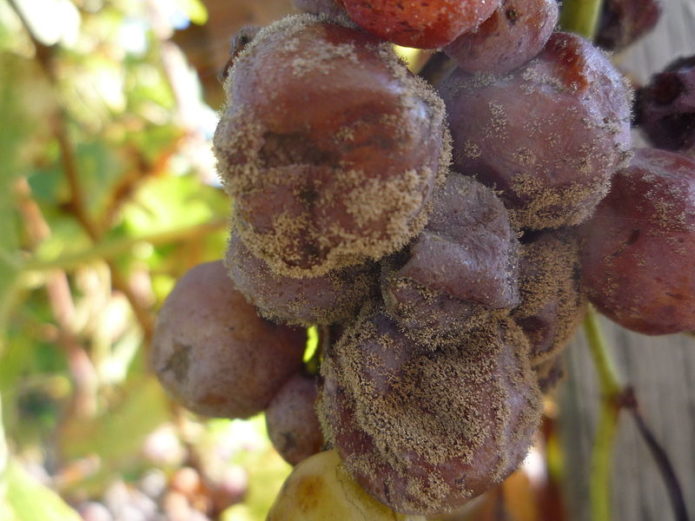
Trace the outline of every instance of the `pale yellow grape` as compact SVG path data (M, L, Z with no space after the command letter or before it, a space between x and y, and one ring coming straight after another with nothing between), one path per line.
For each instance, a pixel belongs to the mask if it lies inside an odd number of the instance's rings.
M409 515L397 514L367 494L345 470L336 451L332 450L316 454L297 465L284 484L265 521L330 521L334 520L349 521L425 521L425 517Z

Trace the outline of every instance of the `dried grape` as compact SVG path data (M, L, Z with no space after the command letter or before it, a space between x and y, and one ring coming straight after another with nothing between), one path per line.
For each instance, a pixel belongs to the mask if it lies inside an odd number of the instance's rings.
M506 75L471 75L457 69L438 87L447 106L454 145L454 163L457 170L501 191L501 197L511 211L512 219L519 228L542 229L578 224L588 218L609 189L611 175L629 158L631 94L622 77L604 54L578 35L554 33L545 48L534 60Z
M528 347L524 335L513 322L507 319L473 332L458 347L423 350L406 338L380 309L368 307L327 354L322 367L324 381L318 411L327 438L339 452L348 470L369 493L398 512L428 515L451 511L504 478L516 468L527 452L540 415L539 391L526 354Z
M220 175L228 192L234 197L238 232L251 253L265 260L274 273L294 277L313 277L388 254L405 245L425 225L432 188L448 167L450 155L442 102L430 87L409 73L390 47L359 31L323 21L310 14L286 18L262 30L238 57L225 84L229 102L216 131L214 141Z

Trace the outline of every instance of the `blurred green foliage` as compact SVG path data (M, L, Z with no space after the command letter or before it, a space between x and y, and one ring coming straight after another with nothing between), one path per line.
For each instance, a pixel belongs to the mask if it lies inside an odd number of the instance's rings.
M208 507L209 518L249 521L262 519L289 468L269 446L261 416L248 422L206 421L192 417L167 399L148 369L147 353L157 309L179 276L195 264L222 257L230 202L217 184L209 143L217 115L202 99L198 79L170 38L177 28L207 22L207 12L199 0L0 0L0 219L0 394L3 404L0 443L0 521L79 520L75 509L91 501L102 502L116 482L135 492L144 476L154 471L169 485L180 466L192 466L206 482L215 483L228 467L241 468L249 483L245 501L229 509ZM155 502L165 510L166 485ZM162 449L161 429L172 434Z

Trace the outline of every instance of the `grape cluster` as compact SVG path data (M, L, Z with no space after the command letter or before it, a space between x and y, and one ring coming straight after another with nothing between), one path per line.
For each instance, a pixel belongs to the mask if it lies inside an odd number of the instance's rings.
M196 268L181 280L162 308L154 346L154 366L167 389L194 412L240 418L265 409L271 441L293 465L324 448L332 450L298 465L268 519L325 519L324 501L296 505L309 481L343 506L359 501L362 510L381 520L384 504L399 514L419 516L450 512L505 478L520 464L532 442L541 414L541 398L562 376L561 354L582 317L588 300L624 326L651 334L695 329L695 162L672 153L654 150L630 152L632 90L604 53L579 36L554 31L559 9L555 0L441 0L390 2L339 0L296 0L304 15L289 17L260 30L248 29L237 40L223 78L228 99L213 141L224 188L234 200L232 229L225 260ZM389 42L444 50L457 67L434 86L409 72ZM304 326L320 325L319 374L303 366ZM335 484L335 472L347 473Z

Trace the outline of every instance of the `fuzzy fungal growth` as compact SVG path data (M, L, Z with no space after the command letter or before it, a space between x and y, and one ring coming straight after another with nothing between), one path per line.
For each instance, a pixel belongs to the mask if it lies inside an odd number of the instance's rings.
M544 229L578 224L586 220L609 189L611 175L629 159L631 93L620 74L604 54L579 36L565 33L554 33L541 53L527 64L507 74L469 74L457 69L438 87L447 107L454 146L454 165L457 170L499 190L516 226L521 229Z
M442 180L450 163L450 146L445 124L444 105L431 88L408 72L389 46L358 30L331 23L310 14L286 18L260 31L236 58L225 84L228 103L213 139L219 172L227 191L234 198L238 232L248 249L278 274L297 278L315 277L371 259L378 259L401 248L424 227L429 210L431 194L437 182Z
M367 307L355 323L327 353L322 368L324 380L318 411L327 438L339 452L347 469L368 492L397 512L430 515L451 511L502 480L518 466L528 450L540 417L540 393L528 360L525 336L511 320L501 320L473 332L458 346L433 350L422 349L410 341L380 309Z
M605 315L627 328L646 334L665 334L695 330L695 161L685 156L659 149L637 149L630 165L616 175L609 195L602 201L593 217L583 229L582 262L582 273L590 301Z
M371 298L376 294L378 286L376 268L371 263L332 271L318 277L296 278L275 274L264 260L250 252L237 233L233 231L229 243L225 260L229 274L239 291L244 294L248 301L255 305L263 316L275 322L308 326L319 324L327 324L344 321L354 316L364 301Z
M519 303L518 280L518 243L510 224L508 214L501 201L490 189L470 178L454 173L449 176L445 184L435 192L432 215L425 229L404 252L382 263L382 277L381 286L387 314L397 322L406 335L424 345L436 346L445 343L458 343L466 332L499 314L494 311L509 310Z
M578 235L575 228L526 234L522 239L520 279L521 304L513 310L511 316L524 331L528 338L531 346L530 355L532 363L536 364L553 357L562 350L572 338L584 315L587 300L581 281Z

